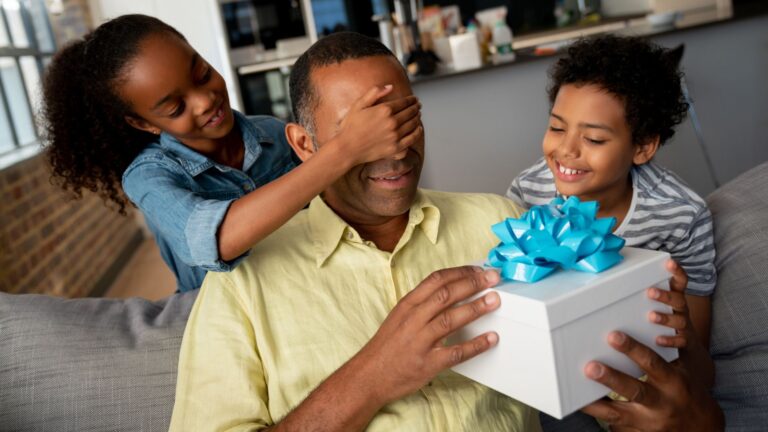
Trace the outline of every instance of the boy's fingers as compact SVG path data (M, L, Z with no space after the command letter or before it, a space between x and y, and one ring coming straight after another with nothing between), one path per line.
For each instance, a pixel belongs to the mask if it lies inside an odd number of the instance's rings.
M680 331L687 329L688 325L688 321L684 315L680 314L667 314L653 311L648 313L648 318L651 322Z
M364 109L374 105L381 98L392 91L393 86L390 84L383 86L375 86L370 88L366 93L353 103L350 111L352 112Z
M685 298L685 295L680 292L668 291L653 287L648 289L647 294L649 298L672 307L676 312L684 312L687 308L687 302Z
M687 286L688 279L687 275L683 269L673 260L668 260L666 264L666 269L672 273L670 281L670 289L675 292L684 292Z

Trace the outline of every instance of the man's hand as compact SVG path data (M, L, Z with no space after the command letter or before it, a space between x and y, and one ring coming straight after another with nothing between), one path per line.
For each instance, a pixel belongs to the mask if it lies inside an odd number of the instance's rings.
M459 306L454 305L499 282L499 274L491 270L484 271L477 267L459 267L435 272L401 300L391 312L376 334L357 356L365 372L371 378L376 400L383 405L414 392L425 385L440 372L490 349L498 342L498 334L487 333L460 344L446 346L443 342L447 336L483 315L499 307L500 299L497 293L491 292L477 299Z
M393 156L403 151L420 140L423 136L423 130L420 113L421 104L415 96L409 96L385 102L378 102L392 91L393 87L389 85L382 87L373 87L352 105L349 111L344 117L339 126L339 131L330 142L337 146L339 152L349 158L352 166Z
M722 431L724 427L724 418L720 408L699 380L692 378L682 365L670 364L649 348L620 332L611 332L608 341L613 348L626 355L638 365L648 376L647 382L643 382L598 362L589 362L585 368L585 373L587 377L601 383L629 400L628 402L601 400L593 403L584 408L584 412L610 424L612 431L632 430L647 431Z
M362 431L375 415L384 405L417 391L443 370L486 351L498 342L498 334L487 333L460 344L449 346L443 344L444 338L466 324L495 309L501 304L498 294L493 292L467 303L457 306L455 304L499 283L499 274L470 266L437 271L422 282L395 306L372 339L353 357L319 386L297 407L270 430L281 431L319 430L334 431Z

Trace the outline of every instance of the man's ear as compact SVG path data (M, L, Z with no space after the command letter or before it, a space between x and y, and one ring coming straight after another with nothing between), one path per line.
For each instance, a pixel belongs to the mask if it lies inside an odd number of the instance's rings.
M285 130L287 139L293 150L302 161L306 161L313 156L316 150L312 135L302 126L296 123L288 123Z
M635 152L633 158L633 165L641 165L646 163L650 161L654 156L660 146L660 138L658 135L648 139L643 143L636 145Z
M160 129L152 125L145 120L139 117L131 115L126 115L124 118L127 123L134 128L143 131L156 135L159 135L161 131Z

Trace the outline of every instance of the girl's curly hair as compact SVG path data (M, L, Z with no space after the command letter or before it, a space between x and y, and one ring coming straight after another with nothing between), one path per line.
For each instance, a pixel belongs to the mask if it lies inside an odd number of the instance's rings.
M125 116L135 115L127 104L118 95L116 89L123 78L127 68L137 55L142 41L151 34L167 32L186 40L176 29L155 18L139 14L120 16L101 25L82 39L68 45L54 56L43 77L42 128L47 157L53 171L52 182L73 193L76 198L81 198L83 189L98 193L107 204L111 200L123 215L128 201L122 192L121 181L123 172L144 147L157 138L153 135L136 129L126 123Z
M688 106L682 90L681 80L684 74L678 69L681 51L665 49L642 38L607 35L594 38L580 39L568 48L567 55L556 62L550 71L551 82L548 91L551 105L555 100L562 85L572 84L577 86L594 84L623 101L626 120L632 132L632 140L636 145L658 136L662 145L675 134L674 128L686 118Z

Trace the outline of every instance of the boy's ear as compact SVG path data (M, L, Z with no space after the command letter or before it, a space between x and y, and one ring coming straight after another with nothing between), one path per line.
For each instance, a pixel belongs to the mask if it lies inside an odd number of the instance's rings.
M161 131L159 128L153 126L145 120L135 116L130 115L126 115L124 118L127 123L134 128L143 131L154 134L155 135L159 135Z
M660 146L660 137L657 135L636 146L635 151L633 158L633 165L641 165L646 163L650 161L654 156Z
M304 162L313 156L316 150L312 135L302 126L296 123L287 123L285 131L288 142L298 157Z

